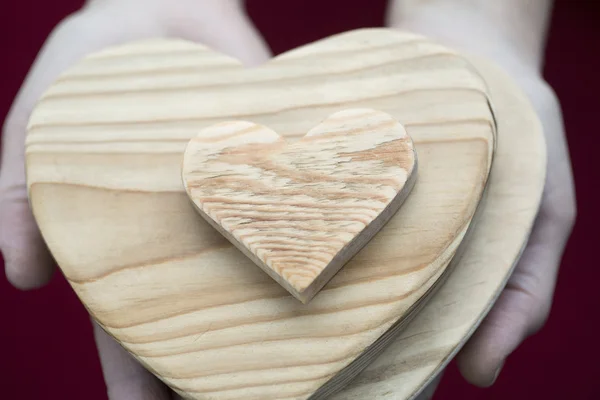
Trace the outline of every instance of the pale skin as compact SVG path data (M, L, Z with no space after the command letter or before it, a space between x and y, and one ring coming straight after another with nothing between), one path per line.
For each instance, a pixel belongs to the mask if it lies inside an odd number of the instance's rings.
M508 357L525 339L539 330L548 317L561 258L576 216L573 180L559 102L541 75L547 27L553 0L395 0L390 2L387 18L390 27L422 33L459 50L488 57L506 70L528 95L544 126L548 149L548 174L542 206L530 240L516 269L503 293L485 320L456 358L465 380L483 388L493 384ZM264 63L271 55L260 34L244 13L242 1L237 0L90 0L83 9L63 21L49 37L14 102L3 128L2 159L0 169L0 248L5 260L7 278L16 287L26 290L44 286L52 276L54 263L41 237L28 205L25 182L24 141L27 120L36 100L60 73L85 55L111 45L148 37L175 36L203 43L252 65ZM165 400L177 397L135 361L99 328L95 326L95 336L110 400ZM431 397L435 388L434 384L423 393L424 398Z

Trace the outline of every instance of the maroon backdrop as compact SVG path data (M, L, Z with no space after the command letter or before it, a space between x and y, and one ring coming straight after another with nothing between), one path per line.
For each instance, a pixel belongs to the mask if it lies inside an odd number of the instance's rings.
M488 390L475 389L464 382L452 364L435 398L488 399L600 399L599 367L600 347L596 338L597 315L600 302L595 290L600 279L593 242L598 241L599 203L597 184L600 180L600 157L596 154L600 141L597 130L597 95L600 91L600 79L595 75L600 69L597 47L600 42L600 7L596 0L557 0L548 53L547 78L554 87L562 101L576 177L579 218L565 257L549 322L540 333L526 341L509 359L496 385ZM48 287L34 292L22 293L10 287L4 276L0 276L0 399L39 399L46 398L107 400L87 314L61 275L57 275ZM276 53L345 30L382 24L385 0L316 0L310 1L250 0L250 13ZM21 83L37 52L54 25L68 13L77 9L82 1L2 0L0 7L2 19L0 45L4 52L0 66L0 117L4 118Z

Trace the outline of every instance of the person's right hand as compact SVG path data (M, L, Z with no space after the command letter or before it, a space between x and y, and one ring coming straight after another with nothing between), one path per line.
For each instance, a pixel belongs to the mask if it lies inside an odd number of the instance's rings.
M388 20L390 26L422 34L466 54L482 56L493 62L507 73L528 97L542 124L546 141L548 162L545 187L540 209L527 244L519 261L505 288L484 320L456 357L458 367L466 381L480 387L488 387L494 384L506 360L527 338L540 330L548 318L552 303L556 281L564 250L571 233L576 216L576 207L574 183L565 130L559 100L548 83L543 79L544 50L552 0L393 0L391 4ZM421 398L428 399L434 395L434 383Z
M82 9L62 21L54 30L44 45L13 104L3 127L0 175L0 249L4 257L7 278L15 287L25 290L42 286L50 280L54 269L54 262L41 236L29 207L26 187L24 146L27 122L35 104L42 94L63 71L88 54L109 46L145 38L171 36L198 42L237 58L247 64L257 64L268 60L270 54L260 35L245 14L241 0L90 0ZM95 335L109 398L113 400L165 400L175 397L162 384L141 366L99 327L95 325Z

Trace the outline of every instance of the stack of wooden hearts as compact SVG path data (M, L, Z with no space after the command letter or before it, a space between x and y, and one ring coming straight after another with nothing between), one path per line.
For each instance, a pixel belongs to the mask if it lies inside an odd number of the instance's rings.
M27 176L32 208L45 240L69 282L97 322L141 362L178 393L188 399L406 399L414 397L452 357L481 321L501 290L526 241L540 202L545 176L545 148L540 125L526 99L506 75L487 61L468 57L417 35L380 29L347 32L287 53L258 68L245 69L239 62L198 45L173 39L147 41L114 47L89 56L59 78L41 98L31 118L26 147ZM268 191L292 181L304 184L273 195ZM371 141L366 145L345 142L345 136L360 135ZM321 274L339 253L333 271ZM276 154L275 161L265 161L265 154Z

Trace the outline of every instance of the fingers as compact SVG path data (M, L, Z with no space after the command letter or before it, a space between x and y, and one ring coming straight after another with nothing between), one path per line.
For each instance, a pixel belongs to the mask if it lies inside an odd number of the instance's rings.
M458 366L466 380L477 386L486 387L493 384L508 357L526 338L535 333L544 325L550 310L558 272L565 246L573 228L576 212L573 180L558 99L546 84L539 81L531 81L524 79L521 81L543 123L548 149L548 160L547 179L540 211L526 248L505 289L485 320L457 357Z
M29 206L25 181L25 166L23 145L25 124L24 119L18 120L14 115L9 117L3 130L2 143L2 163L0 169L0 250L4 258L6 276L13 286L25 290L41 287L51 279L54 271L54 262L42 238Z
M102 368L106 385L109 400L171 400L171 394L167 387L154 376L145 369L100 327L94 323L94 334L99 353Z
M457 356L457 363L461 373L468 382L479 387L488 387L494 384L506 359L528 335L530 328L528 318L528 304L530 300L527 295L518 291L505 290L490 313L473 336Z
M67 19L57 27L43 48L19 93L10 111L3 129L2 140L2 162L0 168L0 250L4 256L7 279L15 286L22 289L38 288L48 282L54 272L54 263L38 229L28 203L26 184L24 144L28 119L36 101L56 77L66 68L90 51L100 46L100 42L95 36L99 33L84 25L89 22L83 13Z
M6 277L13 286L23 290L34 289L42 286L50 280L54 271L54 263L51 256L44 243L30 210L24 188L18 187L3 189L1 194L0 215L0 248L4 257Z
M479 387L488 387L494 383L508 357L526 338L535 333L544 325L550 311L557 275L565 245L570 232L571 222L548 212L549 208L547 200L537 221L526 249L507 286L485 320L457 357L457 363L462 374L467 381Z
M163 2L154 1L146 4L142 9L134 2L121 5L114 3L99 3L75 14L64 21L55 29L39 55L12 107L3 132L2 163L0 170L0 247L5 259L7 277L17 287L25 289L39 287L51 278L54 264L38 230L27 203L24 143L28 118L35 104L49 85L67 68L89 53L120 42L166 34L159 7ZM203 2L193 2L189 0L179 3L180 11L168 9L169 20L176 36L200 42L237 58L249 65L257 65L270 58L270 53L262 38L244 12L239 2L215 0ZM169 2L171 9L178 7Z

